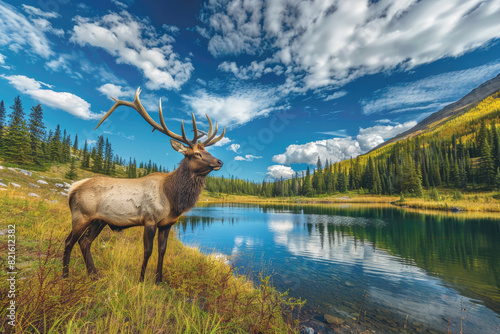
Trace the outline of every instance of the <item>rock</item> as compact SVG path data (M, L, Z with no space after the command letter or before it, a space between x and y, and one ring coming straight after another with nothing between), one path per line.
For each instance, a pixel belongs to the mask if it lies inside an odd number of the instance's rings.
M64 192L61 191L60 194L64 196L68 196L68 194Z
M16 183L10 182L10 186L11 185L14 187L19 188L22 186Z
M0 182L0 187L7 187L7 185L3 183Z
M46 181L42 180L37 180L37 183L44 185L47 185L48 183Z
M55 186L60 188L64 188L65 186L61 183L56 183Z
M29 185L36 188L40 188L40 186L36 184L32 183L29 183Z
M49 189L53 192L57 192L59 190L55 189Z
M462 210L460 208L456 207L451 207L450 211L451 210L453 212L459 212Z
M9 170L17 173L17 170L13 168L9 167L7 169Z
M40 197L38 194L34 193L28 193L28 196L36 197Z
M301 328L299 332L301 334L313 334L315 333L313 329L314 328L304 326L304 327Z
M333 316L329 314L325 314L324 316L325 320L328 324L339 325L343 324L345 322L344 320L337 317Z
M63 183L65 188L70 188L71 186L71 185L65 182Z
M20 172L25 175L28 176L32 177L30 176L32 176L32 172L27 170L20 169L19 172Z
M44 200L52 203L57 203L57 201L56 200L52 200L46 199Z
M345 284L346 286L353 287L356 285L348 281L346 281Z
M4 167L0 165L0 170L3 170L4 168Z
M42 179L45 179L45 177L40 175L39 177Z

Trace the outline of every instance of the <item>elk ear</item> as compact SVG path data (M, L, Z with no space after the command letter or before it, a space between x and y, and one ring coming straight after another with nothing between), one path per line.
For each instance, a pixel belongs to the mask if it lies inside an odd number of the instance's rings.
M188 148L179 142L173 139L171 139L170 142L174 150L175 150L185 155L187 151Z

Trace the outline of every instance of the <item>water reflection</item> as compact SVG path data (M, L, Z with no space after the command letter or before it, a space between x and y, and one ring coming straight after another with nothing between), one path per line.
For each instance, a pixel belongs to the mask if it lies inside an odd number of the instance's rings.
M466 306L469 318L466 328L475 332L487 332L499 325L500 301L500 222L493 217L478 217L464 215L426 214L389 207L279 206L224 205L195 208L180 224L178 230L182 240L230 255L237 255L235 265L255 266L258 271L261 259L272 273L275 285L282 290L290 289L290 294L308 299L308 306L320 317L327 312L347 320L357 317L362 303L367 327L386 331L390 328L403 328L407 315L412 329L446 331L447 319L452 318L452 329L459 325L461 302Z

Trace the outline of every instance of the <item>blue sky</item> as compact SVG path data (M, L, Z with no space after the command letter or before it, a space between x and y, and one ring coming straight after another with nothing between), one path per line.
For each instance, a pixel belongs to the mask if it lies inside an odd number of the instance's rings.
M38 103L43 104L46 126L53 129L58 123L70 133L93 142L101 133L109 138L116 153L126 158L132 156L141 161L152 160L171 169L183 158L170 147L169 138L157 132L151 134L151 128L134 110L121 107L96 131L92 131L99 119L113 104L109 96L132 101L135 90L141 86L141 101L152 117L158 121L158 101L161 97L166 122L171 130L180 134L180 119L189 120L191 111L196 114L201 129L208 128L205 114L227 127L226 138L210 149L213 155L225 162L224 168L214 174L261 181L264 177L288 177L316 162L318 155L323 160L338 161L364 153L382 142L411 127L430 114L455 101L483 82L500 73L500 1L404 0L350 1L316 0L280 0L140 1L96 1L41 0L0 2L0 98L10 107L16 95L21 95L25 110Z

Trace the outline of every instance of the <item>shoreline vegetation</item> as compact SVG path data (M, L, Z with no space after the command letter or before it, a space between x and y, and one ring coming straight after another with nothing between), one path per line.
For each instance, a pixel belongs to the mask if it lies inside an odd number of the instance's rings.
M424 194L422 198L377 195L361 194L354 192L348 192L332 196L314 197L276 197L272 198L248 195L238 195L214 194L205 192L201 195L199 203L237 203L260 204L293 204L312 205L316 204L320 205L339 204L344 205L348 204L363 205L390 205L402 208L407 208L427 211L428 210L439 211L462 212L475 212L496 213L500 212L500 194L492 191L488 192L474 192L462 193L452 189L440 189L439 191L435 190L424 191Z

